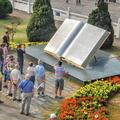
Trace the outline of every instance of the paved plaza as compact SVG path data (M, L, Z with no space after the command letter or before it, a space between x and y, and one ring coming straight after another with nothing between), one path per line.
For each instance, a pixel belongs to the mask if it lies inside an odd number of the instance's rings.
M64 11L68 10L68 7L70 7L70 11L74 13L82 14L83 15L87 15L88 17L89 13L91 13L92 10L96 9L96 7L94 3L94 0L81 0L81 4L77 6L76 4L76 0L68 0L68 3L66 3L66 0L51 0L51 4L53 8L64 10L66 10ZM108 5L108 9L110 13L112 21L117 23L119 18L120 18L120 3L113 3L112 0L110 0L110 3Z
M35 94L34 98L32 98L30 113L30 116L28 118L24 115L20 115L19 109L21 104L21 102L16 101L12 101L12 97L8 96L7 95L7 89L5 88L3 88L3 94L2 92L4 103L5 104L0 104L1 107L2 105L2 109L0 106L0 120L10 120L8 119L17 120L29 120L33 119L35 120L40 119L47 120L43 118L43 113L44 115L45 111L49 110L49 108L55 104L61 105L62 100L58 99L55 99L54 92L54 88L55 80L54 73L50 72L51 71L46 71L46 85L45 96L43 97L37 95L37 87L35 84ZM74 83L67 80L65 82L65 88L63 92L63 96L66 98L72 97L80 87L80 85ZM28 65L30 61L31 60L25 59L24 68L24 73L26 73L26 70L29 65ZM22 80L24 79L24 75L22 75ZM16 54L13 55L16 56ZM52 111L51 112L52 114ZM6 119L3 119L4 118Z

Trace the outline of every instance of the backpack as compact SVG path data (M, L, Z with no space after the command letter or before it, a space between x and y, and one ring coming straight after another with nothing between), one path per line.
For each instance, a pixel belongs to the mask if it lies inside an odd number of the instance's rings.
M7 71L7 76L6 76L8 81L10 81L10 74L12 70L8 70L10 71Z

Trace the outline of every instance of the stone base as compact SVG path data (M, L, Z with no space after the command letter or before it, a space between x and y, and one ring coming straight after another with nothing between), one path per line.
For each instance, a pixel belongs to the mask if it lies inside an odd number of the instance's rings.
M77 67L73 65L66 63L68 62L63 61L63 65L69 72L69 73L66 77L71 80L75 82L78 82L84 85L90 80L95 81L93 80L105 78L112 76L120 75L120 60L115 57L115 56L100 50L96 53L96 54L94 58L93 58L88 66L84 70ZM42 59L44 63L45 69L49 71L54 72L53 65L59 61L59 58L55 58L55 57L50 55L46 53L44 53L44 49L45 45L40 45L42 46L31 46L26 48L26 57L30 60L36 64L37 64L38 59Z

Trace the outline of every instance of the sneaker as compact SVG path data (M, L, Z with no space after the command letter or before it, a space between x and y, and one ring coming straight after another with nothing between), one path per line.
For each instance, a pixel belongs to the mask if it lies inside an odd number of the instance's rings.
M4 85L3 88L7 88L7 85Z
M21 99L17 99L17 101L21 102L23 100Z
M25 115L27 116L31 114L27 113Z
M41 95L39 92L37 96L39 98Z
M44 93L42 93L41 95L43 98L44 94Z
M59 99L63 99L64 97L63 96L59 96Z
M10 93L7 95L12 97L12 93Z
M24 114L22 110L20 113L20 114Z
M14 98L13 101L16 101L16 98Z
M0 103L4 103L5 102L0 100Z
M56 94L55 99L59 98Z

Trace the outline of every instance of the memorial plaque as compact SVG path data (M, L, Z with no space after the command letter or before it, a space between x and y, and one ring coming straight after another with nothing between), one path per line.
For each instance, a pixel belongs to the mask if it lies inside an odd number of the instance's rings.
M109 35L109 33L105 30L95 26L91 25L87 23L83 23L79 21L76 20L66 19L64 22L52 38L45 48L44 51L55 56L60 57L64 60L69 62L83 69L86 67L94 56L97 51L105 41Z

